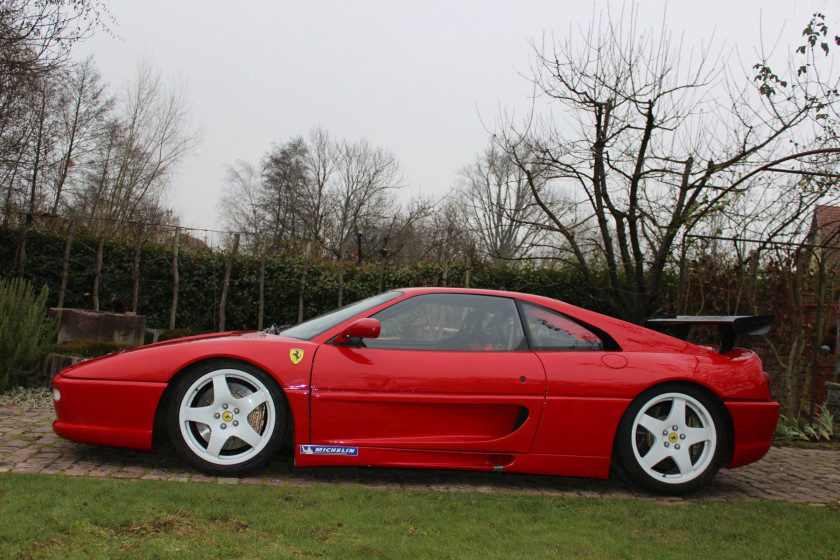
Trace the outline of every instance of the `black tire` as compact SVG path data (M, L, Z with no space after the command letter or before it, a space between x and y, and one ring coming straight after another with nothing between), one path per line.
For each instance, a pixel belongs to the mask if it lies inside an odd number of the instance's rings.
M729 454L730 440L726 410L718 400L699 387L686 384L665 384L644 392L633 401L625 412L617 430L615 447L621 470L636 485L651 492L667 495L684 495L695 491L709 483L724 464Z
M174 382L167 412L167 429L171 443L184 460L199 470L218 476L238 476L254 470L266 464L276 455L283 445L288 423L288 406L281 389L273 378L255 366L232 360L213 360L192 368ZM221 395L216 396L217 388Z

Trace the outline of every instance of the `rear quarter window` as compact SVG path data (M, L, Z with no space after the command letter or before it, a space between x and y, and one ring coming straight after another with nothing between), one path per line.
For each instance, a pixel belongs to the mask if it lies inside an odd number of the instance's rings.
M558 312L542 307L527 303L522 303L522 312L524 321L531 336L532 344L535 350L579 351L584 350L604 350L604 343L598 335L588 328L576 321Z

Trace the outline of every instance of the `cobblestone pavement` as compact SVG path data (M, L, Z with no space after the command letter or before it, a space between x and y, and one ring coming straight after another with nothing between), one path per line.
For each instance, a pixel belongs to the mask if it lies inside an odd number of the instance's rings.
M608 481L545 476L406 469L362 468L294 468L289 457L279 457L261 472L242 478L212 478L192 469L181 461L170 447L154 452L143 452L93 446L63 440L53 433L51 423L54 418L53 409L0 406L0 472L55 474L122 479L136 479L233 484L307 486L315 484L334 484L375 488L399 488L439 491L505 492L538 495L626 498L673 502L688 500L748 501L762 500L807 502L815 504L840 503L840 450L774 447L762 461L738 469L721 471L711 485L687 498L662 498L640 493L613 476Z

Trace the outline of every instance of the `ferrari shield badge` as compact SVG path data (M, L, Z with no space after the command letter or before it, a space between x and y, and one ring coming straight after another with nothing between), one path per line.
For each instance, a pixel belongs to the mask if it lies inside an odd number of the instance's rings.
M304 356L304 350L295 348L290 350L290 358L292 363L296 365L300 363Z

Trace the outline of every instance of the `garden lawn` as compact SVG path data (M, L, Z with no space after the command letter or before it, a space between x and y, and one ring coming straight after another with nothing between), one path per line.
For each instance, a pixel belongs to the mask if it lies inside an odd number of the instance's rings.
M648 558L780 558L840 558L840 507L770 502L721 503L711 502L659 503L645 500L530 496L525 495L371 489L330 485L290 487L115 480L0 473L0 558L368 558Z

